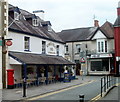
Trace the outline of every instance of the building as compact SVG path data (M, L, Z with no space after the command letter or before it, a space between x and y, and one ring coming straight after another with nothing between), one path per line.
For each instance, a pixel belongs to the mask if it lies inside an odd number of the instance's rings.
M72 29L64 30L59 33L59 37L60 36L62 40L66 42L66 47L65 52L66 50L65 56L67 59L73 61L77 63L77 72L75 73L79 74L79 70L83 70L85 75L90 74L90 75L95 74L108 74L112 72L114 72L114 37L114 33L113 26L110 22L106 21L100 28L97 20L95 20L94 23L94 27L88 27Z
M16 85L9 85L9 80L11 80L7 73L6 72L7 80L6 78L7 83L7 85L6 83L7 88L14 88L14 86L19 85L23 82L23 78L24 79L26 80L28 84L34 84L38 85L43 81L47 84L52 81L55 80L59 81L63 81L64 76L64 72L67 68L68 72L72 71L71 77L73 75L75 76L74 72L75 68L73 66L75 63L69 61L64 58L64 46L65 44L52 28L51 26L52 26L50 21L45 21L35 14L31 13L28 12L17 7L10 5L9 6L9 18L8 16L9 22L9 26L8 30L9 30L8 34L7 39L12 39L12 45L6 48L8 54L7 59L7 63L6 67L7 71L12 71L14 72L13 83ZM44 13L42 10L38 12L40 13Z
M118 77L120 74L120 41L119 43L120 35L120 2L118 3L117 14L117 18L114 24L114 35L115 41L114 39L115 43L115 72Z
M0 64L1 62L0 67L0 90L2 87L2 40L0 38Z

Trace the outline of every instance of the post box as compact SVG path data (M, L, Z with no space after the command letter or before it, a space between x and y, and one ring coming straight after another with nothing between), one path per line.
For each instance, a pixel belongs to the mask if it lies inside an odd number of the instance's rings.
M14 69L8 69L7 72L7 88L9 89L13 89L14 87Z

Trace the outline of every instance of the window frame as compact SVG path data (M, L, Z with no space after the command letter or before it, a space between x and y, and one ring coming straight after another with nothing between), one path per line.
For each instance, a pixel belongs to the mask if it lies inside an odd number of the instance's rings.
M24 36L24 51L30 51L30 37Z

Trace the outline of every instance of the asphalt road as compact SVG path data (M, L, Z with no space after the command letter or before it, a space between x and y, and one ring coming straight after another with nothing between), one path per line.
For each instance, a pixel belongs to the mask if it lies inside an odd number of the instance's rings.
M53 93L54 94L48 94L48 95L46 94L45 96L41 97L42 96L34 98L34 100L38 100L40 101L41 99L41 102L46 101L44 102L49 101L53 102L54 100L54 102L59 101L63 101L61 102L65 101L66 102L67 100L71 102L75 102L79 100L79 95L85 94L84 95L84 99L88 101L100 94L100 80L95 81L90 83L85 83L85 85L83 85L79 86L79 85L72 88L67 89Z

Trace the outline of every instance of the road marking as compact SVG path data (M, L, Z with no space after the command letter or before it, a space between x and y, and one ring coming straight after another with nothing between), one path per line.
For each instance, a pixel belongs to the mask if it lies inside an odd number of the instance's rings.
M38 96L31 98L25 100L35 100L45 97L55 94L69 90L75 88L86 85L87 84L89 84L96 81L94 80L81 84L69 87L70 88L63 89L56 91L48 93Z

